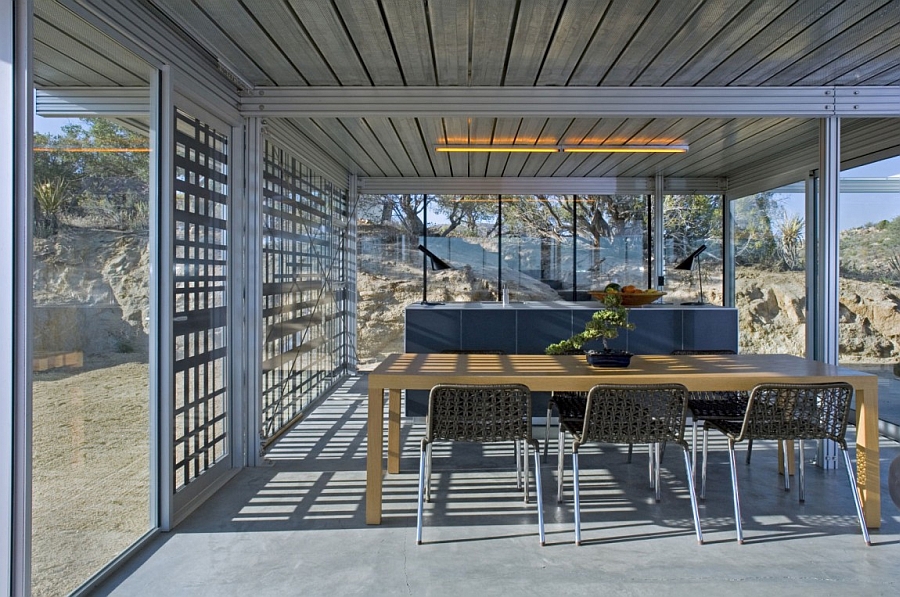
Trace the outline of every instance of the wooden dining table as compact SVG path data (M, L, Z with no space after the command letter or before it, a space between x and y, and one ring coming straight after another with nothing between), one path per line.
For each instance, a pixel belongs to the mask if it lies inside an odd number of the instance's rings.
M880 492L877 376L846 368L789 355L757 354L721 355L654 355L634 356L628 368L596 368L587 364L583 356L557 355L422 354L409 353L390 355L368 374L366 524L380 524L382 517L382 491L384 471L384 397L387 389L388 412L387 473L400 473L401 390L427 390L439 383L472 384L523 383L533 391L587 391L596 384L681 383L690 391L749 391L757 384L767 382L796 383L849 382L855 390L857 479L867 523L870 528L880 528Z

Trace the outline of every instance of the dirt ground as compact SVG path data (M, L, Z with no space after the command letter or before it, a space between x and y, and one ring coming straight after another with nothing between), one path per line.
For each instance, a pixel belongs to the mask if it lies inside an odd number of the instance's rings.
M149 369L145 355L127 353L88 357L81 368L64 368L35 373L33 388L33 499L32 560L33 596L42 597L68 594L149 530Z

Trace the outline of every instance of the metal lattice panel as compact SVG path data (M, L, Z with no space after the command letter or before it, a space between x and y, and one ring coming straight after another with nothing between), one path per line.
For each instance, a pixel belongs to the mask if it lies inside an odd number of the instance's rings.
M228 138L204 123L182 112L176 111L174 207L175 316L173 326L175 342L174 383L174 487L177 492L228 454L227 431L227 288L228 284L227 269L228 176L227 165Z
M262 361L262 424L260 436L264 444L292 422L308 404L322 394L333 382L344 363L346 304L345 284L347 277L344 249L346 242L347 194L317 175L297 158L268 139L265 149L263 193L263 301L264 339Z

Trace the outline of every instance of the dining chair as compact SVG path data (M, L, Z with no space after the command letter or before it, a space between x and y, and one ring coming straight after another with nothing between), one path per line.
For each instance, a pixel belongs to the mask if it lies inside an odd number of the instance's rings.
M521 384L485 385L462 384L440 384L433 387L429 395L425 436L421 442L416 544L422 544L423 512L425 500L431 501L430 490L431 456L433 443L438 441L487 443L506 442L524 443L524 501L529 502L529 478L527 458L527 445L533 448L535 469L534 473L540 544L545 545L539 442L532 437L532 402L530 388ZM517 487L519 477L517 469Z
M691 450L693 469L696 473L698 448L699 422L709 420L743 420L749 395L746 391L701 391L703 392L689 392L688 409L691 414L692 432ZM672 355L735 355L735 351L728 349L680 349L672 351ZM748 440L745 463L750 464L752 448L752 440ZM701 481L700 499L705 498L705 487Z
M669 442L679 445L683 450L690 498L697 540L702 544L703 540L694 485L688 444L684 439L688 392L682 384L643 384L639 385L596 385L588 393L585 414L581 427L566 425L566 431L573 436L572 453L575 523L575 543L581 545L581 533L579 465L579 450L582 445L593 442L627 444L649 444L654 469L656 497L658 502L660 495L659 470L660 445ZM560 446L560 463L565 455Z
M564 424L580 426L583 422L587 398L587 392L567 391L553 391L548 401L543 452L543 460L546 464L548 454L553 410L556 410L561 432ZM633 452L633 445L629 444L628 449L627 462L631 464Z
M742 421L709 419L704 424L704 435L703 466L705 470L707 460L706 437L710 428L716 429L725 434L728 440L737 541L743 543L740 500L735 459L735 444L749 439L788 441L799 440L799 502L805 502L804 440L832 440L841 447L861 529L866 544L871 545L852 464L849 455L845 437L853 391L851 384L841 382L817 384L760 384L753 389L749 398L745 416ZM788 475L787 450L784 450L785 476Z

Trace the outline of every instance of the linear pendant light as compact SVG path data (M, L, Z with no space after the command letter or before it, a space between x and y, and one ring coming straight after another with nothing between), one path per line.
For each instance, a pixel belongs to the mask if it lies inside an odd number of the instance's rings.
M556 146L527 146L523 145L519 146L509 145L441 145L435 147L435 152L461 152L466 153L489 152L528 153L557 153L560 149Z
M688 151L688 145L598 145L594 146L566 145L550 146L530 145L439 145L435 146L435 152L455 152L468 153L491 152L522 153L557 153L561 152L570 153L683 153Z

